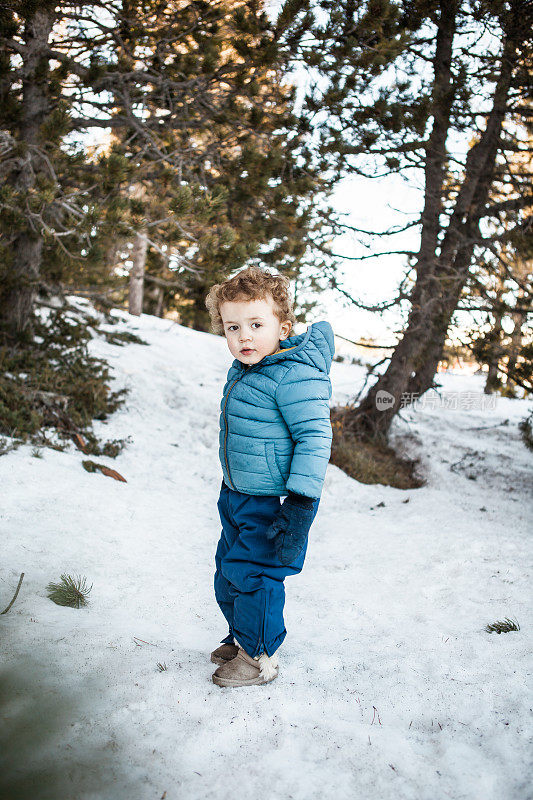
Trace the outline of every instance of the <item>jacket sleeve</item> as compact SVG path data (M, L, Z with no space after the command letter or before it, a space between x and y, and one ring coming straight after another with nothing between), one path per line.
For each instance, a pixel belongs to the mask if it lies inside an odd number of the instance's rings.
M330 417L329 400L332 394L331 382L329 376L313 366L300 364L288 370L276 389L276 402L295 444L289 476L285 484L288 491L314 498L320 497L331 452L332 432Z

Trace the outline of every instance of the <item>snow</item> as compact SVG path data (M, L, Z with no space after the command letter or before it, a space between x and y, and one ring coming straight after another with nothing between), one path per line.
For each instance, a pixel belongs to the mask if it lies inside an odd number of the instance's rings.
M222 470L218 461L218 422L220 395L232 357L223 339L147 315L137 318L117 310L118 329L134 331L150 345L114 346L97 336L88 343L92 353L110 361L114 387L131 389L125 406L94 429L102 439L133 438L117 459L89 457L122 473L127 484L82 469L83 454L72 445L66 453L43 449L41 459L32 455L33 446L22 446L0 458L2 557L0 568L0 607L7 606L22 571L26 574L17 600L0 622L2 647L1 686L14 696L2 712L8 720L43 705L43 741L21 757L21 769L56 764L63 796L85 800L214 799L271 795L281 799L420 800L525 800L531 797L531 736L531 454L521 441L518 425L531 408L531 401L500 398L482 408L482 375L440 374L443 396L470 397L464 408L440 401L403 409L392 434L407 453L420 458L427 485L412 491L359 483L330 464L303 572L286 580L286 640L280 651L280 677L267 686L224 690L212 684L209 655L227 631L213 594L214 553L220 530L217 505ZM85 575L92 588L89 605L79 610L57 606L46 597L46 585L65 572ZM332 362L333 405L353 397L366 377L363 366ZM484 632L486 623L516 617L522 629L499 635ZM44 778L28 797L58 799L59 789L46 794Z

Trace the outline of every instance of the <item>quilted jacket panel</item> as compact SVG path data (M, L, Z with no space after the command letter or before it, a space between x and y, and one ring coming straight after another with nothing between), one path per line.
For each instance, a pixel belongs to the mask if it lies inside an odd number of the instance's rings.
M320 497L331 450L332 433L329 406L332 390L329 374L334 351L334 335L330 323L325 320L311 324L305 332L282 341L277 352L265 357L256 365L247 366L235 358L228 372L220 407L219 453L224 481L229 487L248 494L285 496L290 491L310 497Z

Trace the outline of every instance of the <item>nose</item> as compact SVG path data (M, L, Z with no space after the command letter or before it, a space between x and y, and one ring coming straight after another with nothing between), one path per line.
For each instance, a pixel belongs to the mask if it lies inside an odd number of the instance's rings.
M246 342L251 341L251 336L248 334L247 336L243 331L240 336L240 342L242 343Z

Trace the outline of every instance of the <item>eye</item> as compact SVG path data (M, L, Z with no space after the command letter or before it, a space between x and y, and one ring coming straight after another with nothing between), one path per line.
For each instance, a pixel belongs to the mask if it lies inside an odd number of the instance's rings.
M239 326L231 325L229 326L228 326L227 330L230 331ZM258 322L255 322L251 324L253 325L257 325L261 328L262 324Z

